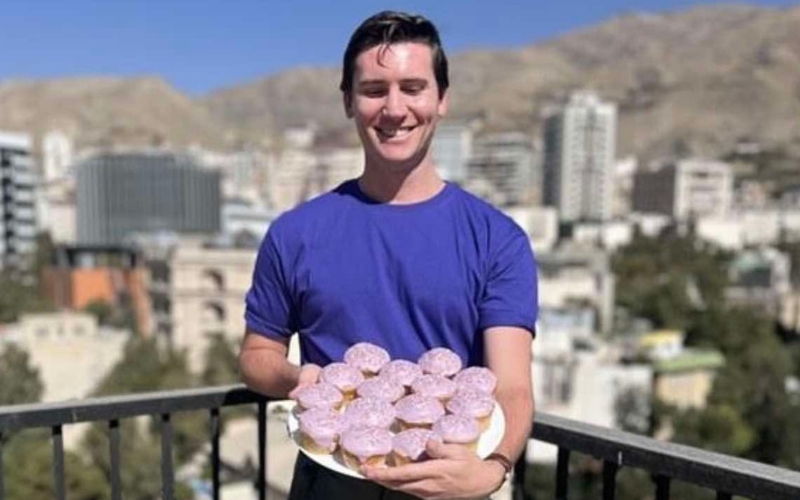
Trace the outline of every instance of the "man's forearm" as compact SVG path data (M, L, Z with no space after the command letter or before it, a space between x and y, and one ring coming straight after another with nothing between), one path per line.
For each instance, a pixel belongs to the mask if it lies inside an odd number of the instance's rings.
M516 461L524 450L532 429L534 410L534 405L532 395L522 390L497 391L496 397L498 402L501 406L505 415L505 434L495 451L508 457L512 462Z
M252 390L271 397L285 398L289 392L297 386L300 368L287 360L285 356L273 351L265 350L255 350L247 352L243 352L240 356L239 363L242 379L247 386Z

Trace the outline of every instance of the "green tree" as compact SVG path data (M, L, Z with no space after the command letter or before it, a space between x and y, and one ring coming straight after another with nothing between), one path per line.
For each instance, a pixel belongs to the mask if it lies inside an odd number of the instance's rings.
M201 381L203 385L212 386L236 383L240 381L238 369L238 359L236 350L230 340L222 333L216 333L211 336L205 355L204 369L201 375Z
M0 323L9 323L18 320L19 316L24 313L45 312L56 310L54 306L47 298L42 295L34 285L26 283L14 277L4 270L0 272Z
M25 350L9 342L0 353L0 401L0 406L39 402L42 395L44 388L37 369L30 364L29 355Z

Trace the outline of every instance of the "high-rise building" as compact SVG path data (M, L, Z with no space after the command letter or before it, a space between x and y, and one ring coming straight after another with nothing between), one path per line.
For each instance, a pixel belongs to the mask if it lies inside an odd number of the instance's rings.
M219 172L201 168L186 157L164 152L152 153L130 153L100 154L77 165L77 236L80 245L122 245L138 233L157 233L172 232L186 234L213 234L219 232L221 225L221 193Z
M31 137L25 134L0 132L0 268L6 267L24 271L31 265L30 256L35 252L36 219L35 192L35 179L31 154Z
M467 176L467 165L472 153L473 135L473 127L470 123L460 122L442 122L437 126L432 144L433 158L438 171L443 179L459 183L465 181Z
M673 162L652 165L649 169L641 170L635 174L633 197L633 210L638 212L663 214L681 220L703 216L724 216L730 211L733 197L733 176L731 166L723 162L698 160L682 160Z
M466 185L469 190L500 207L508 207L540 204L533 142L524 134L519 132L506 132L485 135L474 142L473 152L468 164Z
M544 191L546 204L557 207L561 222L585 220L603 221L611 218L612 212L617 113L615 105L600 100L594 93L580 92L572 95L565 106L545 120L544 131L545 156L544 163Z
M71 168L74 157L73 150L73 144L69 137L63 132L59 130L53 130L46 133L42 141L42 157L43 167L42 171L44 180L46 182L62 179L71 174Z

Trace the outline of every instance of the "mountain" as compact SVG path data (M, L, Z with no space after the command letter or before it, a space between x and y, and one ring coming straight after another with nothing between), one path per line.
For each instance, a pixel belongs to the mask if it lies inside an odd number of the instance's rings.
M619 105L619 156L634 154L650 158L678 148L688 148L698 155L715 156L728 152L742 138L761 141L766 147L788 149L800 157L800 28L800 7L771 9L740 5L721 5L661 14L629 13L598 25L515 50L475 50L451 55L451 119L481 116L487 130L521 129L538 135L544 113L574 89L590 88ZM195 142L214 147L245 142L265 143L271 135L288 126L315 122L321 131L344 137L350 125L345 118L338 89L339 68L296 68L247 84L230 87L191 101L158 79L78 79L0 84L0 128L32 128L40 131L47 124L62 121L73 124L82 142L115 141L129 137L165 138L176 144Z

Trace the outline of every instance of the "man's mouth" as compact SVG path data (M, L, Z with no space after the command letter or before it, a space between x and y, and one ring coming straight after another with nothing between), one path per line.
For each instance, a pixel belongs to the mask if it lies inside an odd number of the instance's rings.
M378 135L382 139L397 139L402 138L410 134L416 127L414 124L413 126L393 127L376 127L374 128Z

